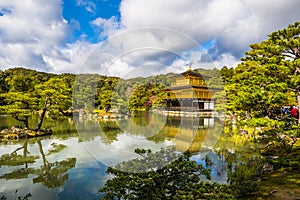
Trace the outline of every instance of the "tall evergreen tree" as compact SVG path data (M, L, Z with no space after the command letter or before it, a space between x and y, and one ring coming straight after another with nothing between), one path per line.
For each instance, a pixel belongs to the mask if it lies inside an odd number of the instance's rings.
M246 52L246 56L242 59L242 63L238 65L230 82L226 87L227 93L227 97L229 100L228 108L243 113L248 112L252 116L266 116L270 110L275 110L279 109L283 106L294 105L298 104L300 107L300 93L299 89L300 81L299 70L300 64L300 21L293 24L282 30L275 31L268 36L268 39L257 44L250 45L251 49L250 51Z

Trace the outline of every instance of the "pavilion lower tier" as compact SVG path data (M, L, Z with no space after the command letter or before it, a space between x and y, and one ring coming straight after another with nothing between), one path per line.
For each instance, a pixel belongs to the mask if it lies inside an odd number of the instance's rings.
M190 98L187 98L183 99L165 99L167 107L166 108L167 110L182 111L188 111L192 112L201 111L213 111L214 109L214 104L215 104L214 100L210 99L200 99Z

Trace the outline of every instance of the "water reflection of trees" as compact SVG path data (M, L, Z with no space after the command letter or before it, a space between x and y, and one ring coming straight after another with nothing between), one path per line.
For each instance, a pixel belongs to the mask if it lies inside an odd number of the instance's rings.
M176 146L177 150L184 152L184 151L188 150L192 152L198 152L201 150L204 140L215 141L218 136L216 133L220 134L223 124L214 122L219 120L218 119L212 118L192 118L168 117L157 114L147 113L140 116L127 119L117 120L91 120L77 121L76 126L78 130L81 141L91 141L98 137L100 137L102 143L106 144L110 144L118 140L118 135L125 133L132 135L140 136L144 137L148 140L156 143L160 143L166 140L173 142Z
M126 120L122 120L118 122L118 126L123 130L128 133L132 135L142 136L146 138L148 138L158 133L166 124L167 118L166 116L152 113L144 113L144 114L137 117L133 117Z
M80 142L84 142L96 140L94 139L99 136L103 144L109 144L113 142L113 141L117 141L117 138L118 134L123 133L123 130L120 129L117 123L117 121L107 120L109 121L99 120L84 120L76 119L75 122L76 127L78 131Z
M0 176L1 179L7 179L5 180L28 178L29 175L37 175L33 179L33 183L41 183L47 187L50 188L58 187L64 184L65 181L68 180L68 176L67 171L75 166L76 158L67 158L61 161L50 162L47 160L47 156L44 152L42 144L42 138L38 138L35 142L38 147L40 156L36 155L29 155L28 147L29 139L24 140L24 144L16 149L12 152L7 154L3 154L0 158L0 167L5 166L18 166L19 168L12 171L4 174ZM41 156L43 164L39 168L29 167L34 163L35 163ZM61 145L52 145L52 152L57 153L64 149ZM23 149L22 153L18 152Z
M21 168L15 170L9 173L3 174L5 175L0 176L0 178L8 180L11 179L16 179L27 178L29 174L35 173L33 172L36 171L32 168L28 168L28 164L34 163L39 157L38 156L28 155L29 154L28 147L28 140L26 140L22 146L16 149L12 152L9 154L5 154L0 157L0 167L5 166L18 166L25 165ZM23 148L23 153L19 155L18 151L22 150Z
M119 126L117 121L99 121L99 124L101 128L102 134L101 141L105 144L111 144L113 142L118 140L118 135L122 133L123 133L123 131Z

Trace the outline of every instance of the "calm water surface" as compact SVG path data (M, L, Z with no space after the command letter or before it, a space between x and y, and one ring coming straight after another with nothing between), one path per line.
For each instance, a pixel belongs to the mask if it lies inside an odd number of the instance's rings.
M133 152L137 148L150 148L153 152L163 148L174 147L179 153L188 150L194 153L192 159L206 166L205 160L209 159L213 163L211 167L213 180L226 184L226 174L227 162L222 155L215 153L214 149L226 149L232 152L237 148L222 135L223 124L218 118L203 118L199 119L167 117L157 114L142 113L136 117L127 120L109 121L92 121L73 119L46 120L44 127L52 127L53 135L45 137L0 142L0 196L4 195L10 199L16 199L15 191L18 190L18 195L23 195L29 192L33 195L31 199L101 199L102 195L97 192L110 177L105 172L108 166L112 166L117 163L137 157ZM8 116L0 116L0 130L18 124L15 120ZM32 127L38 116L32 116ZM251 152L250 147L244 146L245 152Z

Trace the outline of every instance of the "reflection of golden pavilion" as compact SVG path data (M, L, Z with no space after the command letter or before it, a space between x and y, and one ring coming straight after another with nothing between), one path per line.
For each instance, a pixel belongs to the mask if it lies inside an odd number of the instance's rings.
M210 111L214 110L214 100L212 97L214 93L220 91L220 89L214 88L209 88L204 81L212 77L203 75L194 71L190 67L188 70L180 74L170 77L175 79L173 86L169 88L165 91L170 91L169 95L166 99L168 110L180 111Z
M176 147L176 150L183 152L188 150L193 153L194 152L199 152L203 147L203 143L204 139L208 137L207 133L209 129L213 127L214 125L214 118L197 118L196 120L194 119L181 119L181 124L180 126L176 125L167 125L162 129L160 133L169 138L170 141L173 142Z

